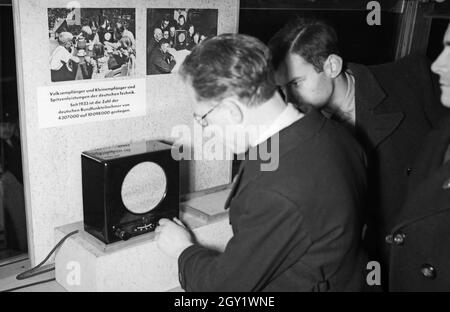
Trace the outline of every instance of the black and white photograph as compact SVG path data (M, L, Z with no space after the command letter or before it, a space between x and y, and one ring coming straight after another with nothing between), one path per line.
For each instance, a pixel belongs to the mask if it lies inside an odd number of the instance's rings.
M111 78L129 76L134 76L136 69L136 58L135 9L121 8L75 8L71 9L65 8L48 8L48 15L49 41L50 53L49 64L52 82Z
M450 0L77 0L0 0L0 292L143 292L154 311L295 311L328 304L336 311L338 299L344 301L345 308L357 305L362 312L380 302L387 311L383 296L401 299L402 312L410 299L402 293L450 293ZM376 300L347 300L348 292L353 297L374 293ZM432 312L440 306L436 301L421 298Z
M207 38L217 35L218 9L200 9L185 8L181 9L147 9L147 75L152 75L169 74L177 71L180 66L187 55L190 54L193 48Z

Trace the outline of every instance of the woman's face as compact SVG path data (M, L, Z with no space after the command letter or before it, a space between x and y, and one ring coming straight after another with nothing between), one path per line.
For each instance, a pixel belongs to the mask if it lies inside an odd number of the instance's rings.
M194 35L195 29L193 25L192 24L189 28L189 32L190 36L193 36Z
M185 21L184 17L182 14L179 18L179 23L181 26L184 25Z
M194 33L193 39L196 44L200 43L199 42L200 37L198 33L196 33L195 35Z

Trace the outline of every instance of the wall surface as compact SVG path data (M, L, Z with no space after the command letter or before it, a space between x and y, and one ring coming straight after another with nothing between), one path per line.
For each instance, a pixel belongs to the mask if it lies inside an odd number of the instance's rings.
M137 78L144 78L146 82L146 116L117 120L93 122L49 128L40 128L38 117L37 87L55 85L51 81L48 67L49 53L49 40L47 8L65 7L70 1L50 0L13 0L14 10L19 90L20 115L23 155L25 196L27 207L27 219L30 257L34 265L42 260L54 245L54 228L60 226L82 220L81 152L95 148L148 139L170 137L172 129L175 125L185 124L192 128L193 124L190 100L187 96L181 81L176 74L170 75L146 76L146 8L219 8L218 33L237 32L239 0L206 1L180 0L176 1L142 0L88 0L78 1L82 8L136 8L136 30ZM230 161L191 161L184 169L183 187L185 191L194 191L229 183L231 174ZM60 84L74 84L78 82L65 82Z

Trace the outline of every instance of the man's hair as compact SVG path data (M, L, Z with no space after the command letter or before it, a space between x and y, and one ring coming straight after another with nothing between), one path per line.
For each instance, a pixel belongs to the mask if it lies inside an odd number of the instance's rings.
M330 54L335 54L339 55L338 42L338 38L334 28L324 21L311 18L298 18L288 23L273 36L269 42L269 47L273 55L272 61L274 68L278 68L289 53L296 54L300 56L307 62L313 65L317 72L322 72L324 63Z
M194 89L198 100L208 100L219 101L225 98L234 96L249 106L255 106L264 103L272 97L276 89L270 51L261 41L251 36L239 34L224 34L205 40L194 48L191 54L187 56L180 69L181 76L189 81Z
M170 44L169 40L168 40L164 38L163 38L158 42L160 43L158 43L160 47L164 44L169 44L170 46Z
M170 14L164 14L162 18L162 21L166 21L170 22Z

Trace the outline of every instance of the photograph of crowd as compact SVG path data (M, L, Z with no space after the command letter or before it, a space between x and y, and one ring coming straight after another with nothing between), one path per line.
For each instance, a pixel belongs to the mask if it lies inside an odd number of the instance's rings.
M183 62L185 57L189 54L195 46L207 38L217 35L218 13L218 9L175 9L148 9L147 16L147 75L169 74L177 71L179 67Z
M51 82L92 79L110 78L135 75L136 46L135 35L135 9L115 8L111 9L81 8L70 9L62 8L49 8L48 13L50 56L49 63L51 74Z

